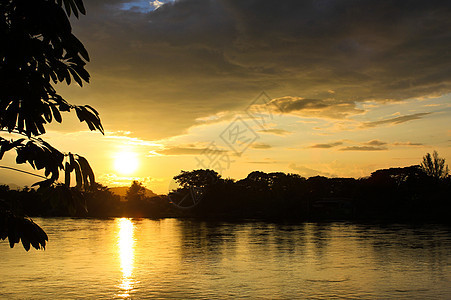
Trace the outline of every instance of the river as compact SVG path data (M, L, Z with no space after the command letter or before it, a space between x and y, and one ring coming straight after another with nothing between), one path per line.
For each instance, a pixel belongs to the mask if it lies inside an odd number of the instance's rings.
M451 299L451 227L439 225L411 225L395 224L385 225L341 223L313 223L281 224L261 222L208 222L172 219L155 220L118 218L105 220L60 218L44 219L34 219L48 234L49 242L45 251L31 250L27 253L20 244L10 249L7 241L0 242L1 259L0 278L0 299L146 299L150 298L169 299L422 299Z

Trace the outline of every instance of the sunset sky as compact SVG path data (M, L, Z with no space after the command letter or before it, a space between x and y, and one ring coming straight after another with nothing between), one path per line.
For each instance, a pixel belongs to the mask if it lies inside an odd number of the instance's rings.
M424 154L436 150L450 163L451 157L451 1L343 1L323 0L301 1L222 1L194 0L162 1L85 0L87 14L79 19L71 17L74 33L85 45L92 61L87 66L92 81L82 87L59 84L55 87L70 103L91 105L99 111L105 130L105 136L98 132L91 132L71 114L63 115L63 124L51 124L43 138L61 151L79 153L89 160L100 183L110 186L129 185L134 178L157 193L167 193L171 178L184 170L203 168L214 169L225 177L239 179L254 171L297 173L305 177L320 175L332 177L363 177L378 169L418 164ZM1 183L31 184L38 179L0 169ZM2 165L15 166L13 152L2 160ZM20 169L31 170L29 166L21 165Z

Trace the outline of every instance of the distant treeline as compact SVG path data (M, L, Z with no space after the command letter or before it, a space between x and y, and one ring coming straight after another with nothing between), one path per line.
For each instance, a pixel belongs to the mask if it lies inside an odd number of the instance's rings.
M255 172L240 180L225 179L213 170L196 170L182 173L174 178L178 185L167 195L144 197L144 189L139 182L134 182L127 192L126 201L122 201L104 186L97 184L88 191L80 192L60 185L41 192L26 188L19 190L11 190L6 186L0 186L0 199L12 210L30 216L117 217L121 216L158 218L173 217L190 217L220 219L244 219L252 218L282 220L373 220L450 222L451 218L451 180L449 176L441 177L428 175L419 165L410 167L384 169L375 171L368 178L328 178L320 176L305 178L295 174Z
M141 217L160 218L173 216L172 210L173 208L165 195L150 197L130 197L125 201L121 201L121 197L113 193L106 186L96 183L87 190L81 191L75 188L69 188L64 185L58 185L47 188L41 190L37 190L26 187L21 190L12 190L6 185L0 185L0 205L18 215L23 215L31 217L94 217L98 218L113 217Z

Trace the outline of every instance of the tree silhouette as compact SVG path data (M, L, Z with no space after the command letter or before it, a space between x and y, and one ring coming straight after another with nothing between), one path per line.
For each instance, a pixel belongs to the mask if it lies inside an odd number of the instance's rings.
M142 183L135 180L134 180L131 185L129 189L126 192L126 196L125 196L128 201L140 201L144 199L146 190Z
M180 174L174 177L174 180L178 182L183 188L190 187L202 188L210 185L218 181L221 177L216 171L207 169L208 170L198 169L199 170L187 171L182 170Z
M80 155L61 152L39 137L46 132L45 125L54 121L62 123L62 112L74 111L81 122L85 122L91 130L98 130L103 133L103 128L97 111L89 105L82 106L70 104L56 92L54 85L64 82L68 85L75 82L80 86L89 81L89 73L84 69L89 57L84 46L73 34L69 19L72 12L78 19L79 14L86 14L82 0L1 0L0 5L0 125L0 130L11 135L11 140L0 136L0 160L5 152L15 149L17 153L16 161L18 164L27 163L37 170L44 170L45 180L35 183L40 188L49 187L57 182L61 170L65 172L65 186L69 188L71 173L74 171L78 189L87 188L95 181L94 174L86 159ZM32 221L23 217L17 217L6 206L0 209L0 230L2 239L8 237L11 247L21 239L26 250L30 249L26 241L37 238L29 242L37 249L45 247L47 236L26 228Z
M441 179L447 177L449 173L449 169L447 164L445 164L445 159L439 157L437 151L434 150L433 154L427 153L423 158L423 160L421 164L421 167L426 174L437 179Z
M181 173L173 178L177 186L170 191L168 196L172 204L181 209L190 209L196 207L204 198L212 186L222 180L220 175L215 171L208 169L207 170L199 169L198 170L188 171L181 171Z

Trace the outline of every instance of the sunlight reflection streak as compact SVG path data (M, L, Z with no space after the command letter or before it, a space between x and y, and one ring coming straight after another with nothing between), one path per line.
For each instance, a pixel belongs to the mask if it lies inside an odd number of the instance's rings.
M118 248L121 265L122 275L122 280L120 285L121 293L118 297L125 298L130 297L130 292L134 287L134 281L132 280L134 257L134 226L130 219L125 218L121 218L118 223L119 230L118 237Z

